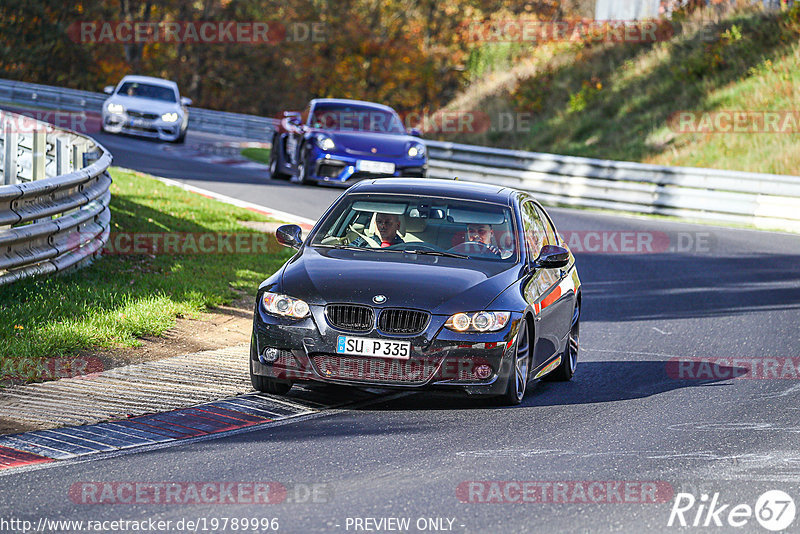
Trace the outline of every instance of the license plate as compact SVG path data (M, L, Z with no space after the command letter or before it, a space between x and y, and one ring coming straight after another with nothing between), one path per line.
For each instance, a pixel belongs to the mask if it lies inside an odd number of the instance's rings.
M381 162L365 160L359 160L357 163L357 168L359 171L377 174L394 174L395 170L395 164L393 163Z
M129 122L129 126L133 127L144 128L148 128L152 126L152 122L148 120L142 119L130 119Z
M377 339L350 337L351 336L339 336L337 342L337 354L368 356L406 360L410 358L411 348L411 343L404 341L397 341Z

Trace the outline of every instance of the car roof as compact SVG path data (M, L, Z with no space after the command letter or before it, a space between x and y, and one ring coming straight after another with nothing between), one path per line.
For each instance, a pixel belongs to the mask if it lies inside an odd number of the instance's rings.
M159 85L172 88L177 89L177 84L173 81L165 79L153 77L136 75L126 75L120 82L132 82L147 83L155 85Z
M391 107L378 103L365 101L346 99L322 98L312 100L310 104L313 106L317 104L334 104L355 105L368 107L390 111L395 111Z
M510 205L512 197L516 191L506 187L490 184L452 180L416 178L381 178L383 179L364 180L351 187L348 193L405 194L451 197L461 199L483 201Z

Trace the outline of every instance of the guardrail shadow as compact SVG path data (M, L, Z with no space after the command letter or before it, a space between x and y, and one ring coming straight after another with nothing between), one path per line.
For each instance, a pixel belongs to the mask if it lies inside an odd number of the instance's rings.
M800 310L800 254L755 254L735 256L710 256L678 254L617 255L600 254L576 254L583 287L583 321L607 321L612 322L663 319L678 319L738 315L761 311Z

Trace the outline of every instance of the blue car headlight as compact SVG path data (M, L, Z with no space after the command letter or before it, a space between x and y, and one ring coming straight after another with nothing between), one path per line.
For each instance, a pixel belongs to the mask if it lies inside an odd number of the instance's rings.
M315 141L317 145L321 150L326 151L331 151L336 147L335 143L331 137L325 134L320 133L315 136Z
M409 145L407 150L407 154L409 158L414 159L421 159L425 157L426 152L426 148L424 144L418 142L414 142Z

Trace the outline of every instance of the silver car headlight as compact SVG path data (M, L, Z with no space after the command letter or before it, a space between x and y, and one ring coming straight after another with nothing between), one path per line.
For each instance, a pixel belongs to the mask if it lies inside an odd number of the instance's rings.
M115 103L110 103L107 105L107 109L109 113L118 114L124 113L125 109L123 105Z
M310 313L310 309L307 303L303 300L276 293L265 292L262 298L262 302L265 310L269 313L275 315L300 319L307 317Z
M445 324L445 327L456 332L492 332L502 330L507 325L511 315L511 312L491 312L484 311L467 313L462 312L452 315Z
M165 122L171 123L176 122L178 121L179 117L178 113L174 112L167 112L169 113L165 113L161 116L161 120Z

